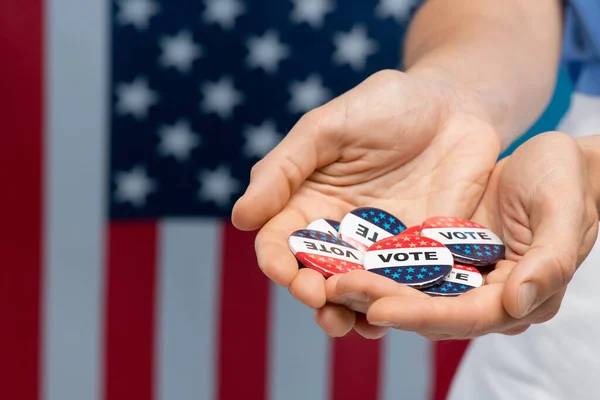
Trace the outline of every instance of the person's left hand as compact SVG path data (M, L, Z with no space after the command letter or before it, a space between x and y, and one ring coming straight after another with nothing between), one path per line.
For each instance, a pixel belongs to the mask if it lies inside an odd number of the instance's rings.
M360 317L355 321L335 319L335 314L316 313L315 318L321 327L331 335L349 330L348 324L354 323L354 329L365 337L375 338L383 335L387 327L416 332L432 340L453 339L467 339L491 333L516 334L522 333L532 324L548 321L557 314L568 284L579 266L591 251L598 233L598 215L595 200L595 188L589 177L586 160L580 147L574 139L564 134L552 132L531 139L516 150L513 155L497 164L480 205L471 219L490 229L503 238L506 246L506 259L498 263L485 278L484 286L452 298L432 297L382 276L365 271L356 271L332 277L327 282L328 301L355 310Z

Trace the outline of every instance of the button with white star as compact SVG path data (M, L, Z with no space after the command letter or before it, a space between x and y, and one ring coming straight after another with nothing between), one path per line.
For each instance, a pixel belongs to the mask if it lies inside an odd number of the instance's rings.
M342 239L348 241L355 247L363 251L376 242L391 236L397 235L404 231L406 226L401 220L386 211L377 208L367 207L362 207L356 209L345 215L340 224L339 232Z
M422 290L425 293L436 296L456 296L465 293L470 290L479 287L483 284L483 276L475 267L455 264L451 272L440 284L429 287Z
M416 225L407 228L399 234L402 235L420 235L421 227L421 225Z
M491 231L480 225L466 219L454 217L432 217L422 223L421 235L427 237L437 240L447 246L454 256L457 262L469 265L480 266L492 265L504 258L505 252L505 246L501 239Z
M415 235L397 235L377 242L367 249L364 257L363 264L365 269L406 285L417 288L423 288L437 284L445 278L452 270L454 261L451 253L444 245L434 240Z
M312 222L308 225L306 229L311 230L315 230L321 232L327 233L335 237L339 237L339 231L338 233L340 222L330 219L319 219Z
M362 265L363 253L356 249L348 243L324 232L303 229L293 232L288 239L288 244L290 249L300 264L300 265L314 270L321 273L326 278L336 274L343 274L355 269L363 269Z

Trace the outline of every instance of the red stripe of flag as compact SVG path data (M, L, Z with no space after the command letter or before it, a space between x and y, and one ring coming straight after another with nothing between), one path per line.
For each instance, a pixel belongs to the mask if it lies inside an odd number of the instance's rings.
M433 350L434 387L432 400L446 400L451 384L462 358L470 342L467 339L462 341L442 341L433 343Z
M353 331L345 337L333 339L333 362L331 367L332 381L330 399L339 400L359 399L364 400L375 400L379 399L381 360L381 340L368 340Z
M153 399L154 375L155 304L158 250L157 237L158 228L156 222L135 222L133 223L112 223L109 229L108 252L107 290L105 350L105 400Z
M0 76L2 80L0 95L0 178L3 190L0 196L0 209L2 213L0 236L0 253L2 258L0 265L0 387L2 399L21 400L37 400L39 391L40 339L40 308L42 271L43 215L43 93L43 5L41 0L2 0L0 4Z
M230 224L225 222L222 240L220 308L219 339L219 375L218 400L267 399L268 341L270 286L268 278L264 276L257 264L254 243L256 233L239 231Z

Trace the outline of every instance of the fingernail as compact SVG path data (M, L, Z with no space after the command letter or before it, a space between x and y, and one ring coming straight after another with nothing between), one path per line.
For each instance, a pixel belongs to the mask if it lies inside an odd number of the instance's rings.
M344 295L342 296L351 300L359 302L363 302L365 303L369 301L369 298L367 294L363 292L352 292Z
M521 317L527 315L535 303L537 299L538 292L537 285L532 282L527 282L522 284L519 291L518 304Z
M393 322L386 321L383 321L379 322L369 322L370 325L373 325L383 327L392 327L397 326L397 324Z

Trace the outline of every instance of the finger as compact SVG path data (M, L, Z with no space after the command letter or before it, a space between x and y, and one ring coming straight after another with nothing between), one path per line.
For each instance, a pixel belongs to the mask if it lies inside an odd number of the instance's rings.
M569 283L576 270L578 255L581 244L580 224L575 222L571 216L556 214L545 216L543 221L534 232L534 243L512 270L507 279L503 297L503 302L508 313L516 318L522 318L528 315L547 299Z
M342 337L348 334L352 329L355 323L355 312L340 305L328 304L323 307L315 310L314 314L314 318L317 324L331 337Z
M509 329L503 332L500 332L501 334L509 336L515 336L523 333L529 329L531 325L527 324L523 325L519 325L515 327Z
M390 328L386 327L377 326L369 324L366 318L366 315L362 313L356 313L356 317L354 326L354 330L363 337L367 339L379 339L385 336Z
M266 276L281 286L288 287L296 276L298 272L298 263L295 257L291 251L288 244L288 239L291 233L298 229L305 227L308 223L300 213L293 209L287 209L271 220L258 232L255 242L255 250L259 267Z
M523 214L533 234L531 244L508 277L503 297L503 301L508 313L518 319L526 316L547 299L569 283L577 268L582 246L587 233L595 224L590 223L588 209L584 167L581 161L581 151L574 140L565 134L551 132L532 139L516 151L507 164L500 184L507 189L501 193L500 203L506 215ZM525 180L514 180L518 174L525 177L538 177L533 183L537 183L534 189L525 185Z
M369 303L385 296L402 296L420 298L428 298L428 295L406 285L400 284L389 278L364 270L354 270L342 276L334 282L335 286L334 290L328 289L328 296L332 297L337 301L343 301L344 298L348 298L365 303Z
M343 274L337 274L328 278L325 285L326 287L326 296L329 303L341 305L353 311L365 314L370 304L369 300L365 293L360 292L352 293L345 293L342 295L338 294L336 287L339 280L346 276Z
M368 310L367 319L372 325L389 326L403 330L433 334L444 334L456 338L469 338L493 332L503 331L515 325L515 320L508 315L499 300L502 293L503 284L493 284L480 287L460 296L450 298L438 297L419 298L404 296L384 297L374 302Z
M513 261L503 260L498 262L493 270L486 275L484 284L505 283L512 270L517 263Z
M326 296L328 300L329 301L330 301L334 300L337 296L336 292L336 288L337 282L345 275L343 274L335 274L328 278L325 285L326 287Z
M302 268L298 272L289 287L290 293L299 301L312 308L319 308L324 306L326 301L325 282L325 278L319 272L306 268Z
M541 304L532 312L525 318L521 321L533 324L538 324L546 322L550 320L555 317L558 313L565 293L567 289L565 287L560 290L554 295Z
M340 149L336 137L343 123L343 113L337 103L332 103L314 110L302 117L285 138L269 153L251 169L250 183L244 194L235 204L232 213L232 222L239 230L252 230L257 229L282 210L296 190L316 169L334 162L339 156Z

